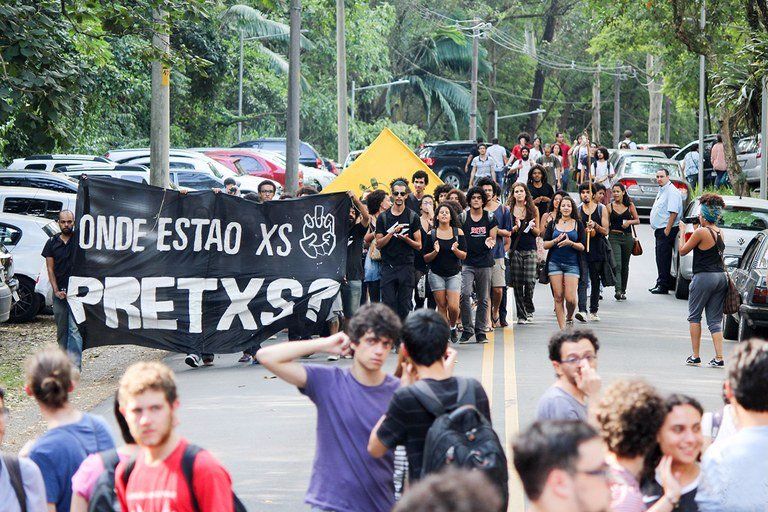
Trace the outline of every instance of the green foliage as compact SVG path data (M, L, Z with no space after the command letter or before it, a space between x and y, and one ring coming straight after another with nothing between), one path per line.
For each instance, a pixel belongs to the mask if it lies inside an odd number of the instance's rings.
M375 122L370 124L358 121L353 124L350 136L350 143L353 150L366 148L381 132L384 128L388 128L407 145L412 148L416 148L426 141L426 133L416 126L400 122L395 122L389 119L380 119Z

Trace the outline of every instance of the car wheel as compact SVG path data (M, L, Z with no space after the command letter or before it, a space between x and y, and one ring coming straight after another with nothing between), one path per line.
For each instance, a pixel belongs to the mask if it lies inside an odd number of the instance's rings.
M689 295L690 280L686 279L682 276L682 272L678 271L678 275L676 281L675 292L675 296L677 299L686 300L688 299Z
M20 299L13 304L9 321L17 323L27 322L33 319L38 313L40 309L40 304L41 296L35 292L35 283L28 277L18 276L19 286L17 292Z
M451 186L452 188L461 189L462 187L462 181L461 176L458 172L454 171L446 171L442 174L441 178L444 183Z
M738 336L737 338L739 342L746 341L754 336L754 328L750 327L745 316L741 315L739 319L738 328Z
M724 321L723 332L723 338L731 340L738 340L739 323L734 317L733 315L725 315Z

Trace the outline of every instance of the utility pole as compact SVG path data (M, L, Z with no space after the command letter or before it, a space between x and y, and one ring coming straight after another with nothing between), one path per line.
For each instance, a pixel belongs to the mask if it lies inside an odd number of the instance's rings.
M301 0L290 0L290 27L289 50L289 74L286 133L286 165L285 188L286 192L293 195L298 189L298 174L300 131L300 94L301 90L300 79L301 9Z
M766 143L768 140L768 76L764 76L762 80L761 118L761 133L758 150L760 157L760 198L765 200L768 186L768 155L766 155Z
M155 186L169 188L169 154L170 144L169 139L170 109L169 104L170 68L166 67L170 49L168 28L165 24L167 20L167 12L155 8L153 12L153 33L152 42L154 50L159 54L152 63L151 80L151 115L150 138L150 184Z
M349 128L347 102L347 80L346 57L345 30L345 7L344 0L336 0L336 21L337 31L336 35L337 51L337 127L338 134L337 143L337 161L343 163L349 153Z
M620 140L620 98L621 76L617 73L614 77L614 95L613 118L613 147L618 148Z
M671 121L671 100L668 96L664 96L664 122L665 126L664 135L664 143L668 145L670 141Z
M477 136L477 106L478 84L479 47L480 24L480 20L475 20L475 25L473 28L473 48L472 46L473 55L471 75L471 104L470 115L469 138L475 140Z
M706 86L705 81L705 68L706 64L705 57L702 53L699 57L699 121L698 129L699 149L700 160L698 182L699 191L703 191L704 187L704 133L705 111L705 90ZM703 38L704 34L706 21L706 5L705 0L702 0L701 6L700 23L700 29Z
M241 120L238 123L238 135L237 139L238 143L242 141L242 126L243 104L243 72L244 50L244 33L243 28L239 30L240 39L239 44L240 42L239 75L239 82L238 105L238 115Z
M601 65L598 63L597 69L594 76L592 94L592 141L598 143L600 142L601 114L600 110L601 104L601 86L600 81L601 69Z

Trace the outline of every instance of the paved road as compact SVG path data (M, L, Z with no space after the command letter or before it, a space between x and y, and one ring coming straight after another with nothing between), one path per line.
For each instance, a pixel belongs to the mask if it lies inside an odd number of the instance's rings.
M236 355L219 356L214 367L193 370L185 366L181 356L170 356L167 361L177 373L181 398L180 429L183 435L208 448L225 464L232 474L236 491L252 511L303 511L302 497L308 483L314 449L315 414L313 405L293 388L274 378L264 368L238 365ZM686 367L684 361L691 351L687 330L687 302L676 300L673 295L655 296L646 291L656 279L652 233L647 223L638 230L646 254L632 259L627 302L615 302L612 289L607 290L600 312L601 322L589 325L599 336L601 343L599 370L606 383L619 378L643 377L665 392L678 391L696 396L707 409L719 407L723 370ZM553 381L553 373L547 357L547 341L556 328L550 291L540 284L535 291L536 319L535 324L498 329L484 346L459 346L457 373L480 379L491 398L493 423L500 435L508 440L534 419L537 399ZM513 485L511 510L522 510L522 492ZM709 360L713 354L711 342L704 340L701 360ZM106 403L95 411L109 418L112 404ZM312 363L349 365L348 361L329 363L317 355ZM726 357L734 344L726 341Z

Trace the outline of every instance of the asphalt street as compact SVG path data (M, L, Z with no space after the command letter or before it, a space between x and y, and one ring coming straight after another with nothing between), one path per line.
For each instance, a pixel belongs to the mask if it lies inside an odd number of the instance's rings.
M237 364L238 355L217 355L215 367L192 369L183 364L183 355L173 355L165 361L175 370L180 388L180 430L183 435L214 453L231 472L235 489L250 511L304 511L303 496L308 484L314 451L315 410L313 405L294 388L275 378L263 367ZM605 291L599 314L602 321L586 325L594 330L600 339L599 370L605 385L619 378L644 378L664 393L679 392L695 396L709 410L721 406L720 389L725 370L689 367L683 364L690 351L687 323L687 302L675 299L673 295L659 296L648 293L656 278L652 231L646 223L638 228L645 254L631 259L627 302L615 302L612 288ZM495 330L488 344L458 346L457 374L480 379L491 399L493 424L507 445L517 432L534 420L537 400L553 380L553 372L547 356L547 340L557 328L549 288L538 284L535 292L535 324L519 326L512 323L513 296L510 290L510 327ZM513 481L510 510L523 510L523 499L521 489ZM715 354L705 329L701 359L707 361ZM308 363L350 365L349 361L327 362L325 356L316 355ZM111 420L111 402L100 405L94 411ZM726 341L726 360L735 343ZM395 360L392 356L387 366L391 369Z

